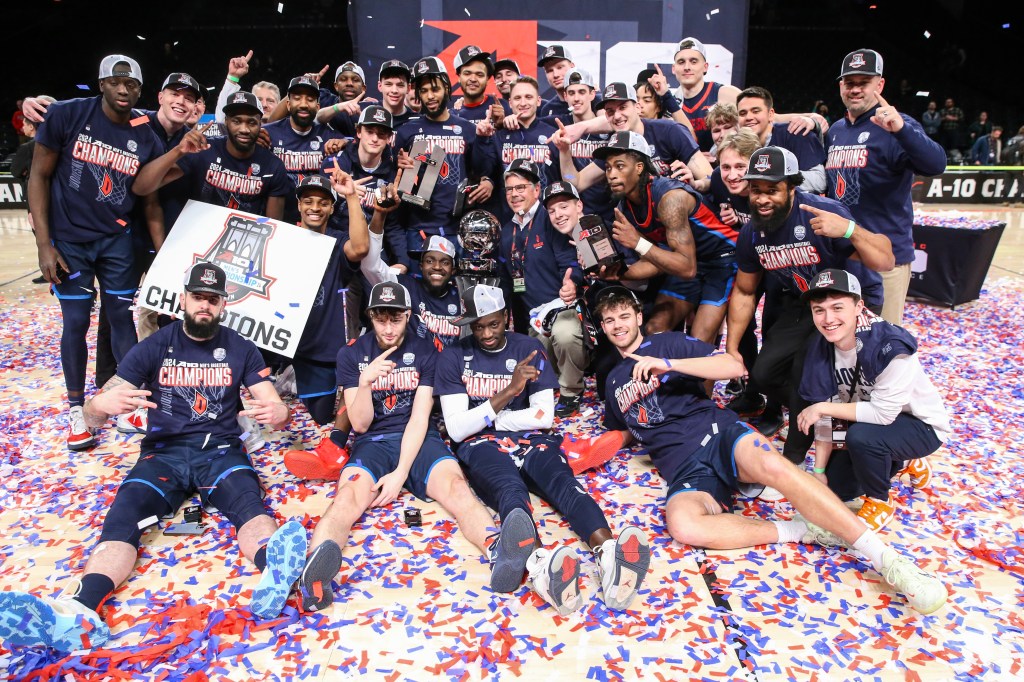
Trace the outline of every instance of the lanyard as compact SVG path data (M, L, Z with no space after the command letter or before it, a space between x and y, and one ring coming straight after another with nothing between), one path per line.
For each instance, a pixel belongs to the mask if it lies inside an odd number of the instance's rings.
M533 222L536 216L536 212L526 225L520 228L518 221L513 220L513 228L511 254L510 254L513 272L513 277L523 277L526 254L526 249ZM519 237L522 232L525 236L522 243L522 248L520 254Z

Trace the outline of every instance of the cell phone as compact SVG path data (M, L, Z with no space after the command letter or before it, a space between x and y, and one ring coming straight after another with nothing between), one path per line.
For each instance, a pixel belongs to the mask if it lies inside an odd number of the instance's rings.
M422 517L419 509L410 507L404 510L404 519L407 526L414 527L418 527L422 526Z
M201 523L196 522L192 523L188 523L170 524L163 530L163 534L170 536L200 535L205 532L206 526Z

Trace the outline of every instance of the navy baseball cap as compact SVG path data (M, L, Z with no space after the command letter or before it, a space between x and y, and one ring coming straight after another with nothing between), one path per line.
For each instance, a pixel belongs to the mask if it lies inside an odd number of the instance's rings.
M183 90L192 90L198 98L203 94L201 86L192 76L187 73L181 72L175 72L168 75L162 85L161 90L170 89L178 91Z
M262 106L258 98L250 92L242 91L238 91L231 96L227 104L223 106L222 110L224 114L230 116L239 113L249 113L261 118L264 113Z
M314 189L322 191L330 195L335 202L339 198L329 179L323 175L315 174L303 176L296 186L296 198L301 198L309 189Z
M227 278L223 269L216 265L208 262L198 262L186 271L184 281L184 290L191 293L206 293L213 294L223 297L227 297Z
M394 131L393 118L391 113L382 107L375 105L371 105L363 109L357 122L357 126L365 126L372 125L384 127L390 130Z
M373 286L370 292L366 309L371 310L381 308L388 308L404 310L410 310L412 306L409 292L403 285L395 282L379 282Z
M825 291L852 295L858 298L862 296L860 283L857 277L851 273L841 269L830 268L820 271L816 276L807 290L801 294L801 300L806 301L817 293Z
M315 95L319 96L319 85L310 77L304 75L296 77L291 80L287 89L287 94L297 90L306 90L310 91Z
M570 197L576 200L581 200L578 190L570 183L562 181L557 181L549 184L544 190L542 196L542 202L546 205L550 199L558 197Z
M779 182L800 173L798 161L791 151L774 145L757 149L749 158L748 169L743 179L750 180L764 180L772 182Z
M502 59L494 61L494 72L506 69L511 69L517 74L521 74L520 68L515 60L509 59Z
M543 67L547 61L566 59L565 60L573 61L571 54L564 46L555 44L547 47L538 62L538 66Z
M379 80L398 75L403 76L408 80L411 76L411 68L403 62L396 59L384 61L381 65L379 73Z
M541 178L541 172L537 164L532 160L525 158L516 158L507 166L503 174L505 176L513 173L533 178L533 182L540 182Z
M482 62L485 66L488 77L494 74L494 65L491 59L490 53L485 52L475 45L468 45L459 50L454 59L453 64L455 71L458 74L463 66L471 62L476 61Z
M883 57L876 51L868 49L859 49L850 53L844 58L840 73L839 80L849 75L858 75L883 76Z
M622 82L614 82L606 85L602 94L602 102L619 101L630 101L637 102L638 98L634 87Z

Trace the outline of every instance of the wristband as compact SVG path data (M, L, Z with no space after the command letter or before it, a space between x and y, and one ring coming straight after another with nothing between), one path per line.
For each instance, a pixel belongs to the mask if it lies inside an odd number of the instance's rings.
M234 76L228 74L227 79L227 80L231 81L236 84L240 84L240 79Z
M854 220L849 220L848 228L843 236L846 239L850 239L855 230L856 224Z
M659 99L665 111L670 114L674 113L680 110L681 108L679 101L673 94L671 90L667 90L664 94L659 97Z
M332 108L335 113L338 113L340 110L340 106L339 104L335 104Z
M641 236L634 250L641 256L645 256L653 246L652 242L649 241Z
M813 467L813 473L818 474L824 474L825 472L825 468L819 468L815 467L814 469Z

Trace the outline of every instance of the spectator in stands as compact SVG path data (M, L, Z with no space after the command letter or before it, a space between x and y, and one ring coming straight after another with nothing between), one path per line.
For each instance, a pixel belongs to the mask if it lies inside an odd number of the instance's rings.
M972 146L979 138L992 132L993 128L986 111L981 111L977 120L972 123L968 128L969 142Z
M1024 162L1024 126L1021 126L1015 136L1009 139L1004 147L1000 156L1002 163L1008 165L1022 165Z
M926 111L922 113L921 122L926 134L934 141L938 142L940 128L942 123L941 117L937 109L937 105L935 101L930 101L927 106Z
M813 108L813 111L824 118L831 125L832 120L829 114L829 109L827 104L821 100L817 100Z
M971 156L975 165L986 165L990 166L999 165L1002 151L1002 144L1001 140L1002 128L999 126L994 126L989 134L980 136L975 142L972 147Z
M958 150L960 145L960 132L964 116L963 111L955 105L953 98L946 98L944 108L940 111L940 115L942 122L940 136L938 141L942 147L948 151L953 150Z

